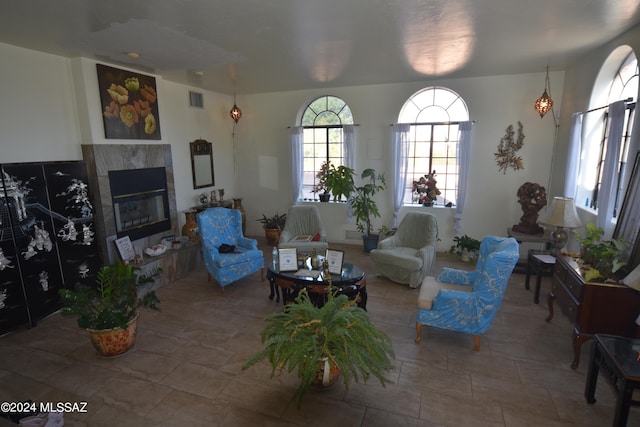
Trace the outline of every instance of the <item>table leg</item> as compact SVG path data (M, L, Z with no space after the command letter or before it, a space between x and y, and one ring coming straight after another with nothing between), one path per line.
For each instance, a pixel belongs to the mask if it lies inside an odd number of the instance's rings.
M613 426L618 426L623 427L627 425L628 415L633 393L633 387L630 387L628 382L622 379L622 385L620 390L618 394L614 416Z
M539 265L536 272L536 284L534 296L534 302L535 304L539 304L539 297L541 285L542 273L542 267L541 269Z
M574 359L571 365L571 369L577 369L580 361L580 353L582 344L593 337L590 335L579 334L574 328L573 340L574 340L573 344L574 350Z
M601 355L598 346L597 342L594 342L591 354L590 362L587 375L587 379L585 387L585 398L588 404L594 404L596 401L595 397L595 393L597 382L599 370L599 362Z
M553 291L551 291L548 295L548 296L547 300L549 313L546 319L547 323L553 319L554 313L553 307L555 298Z
M525 284L525 289L528 290L530 289L530 279L532 267L531 258L532 257L528 256L527 261L526 269Z

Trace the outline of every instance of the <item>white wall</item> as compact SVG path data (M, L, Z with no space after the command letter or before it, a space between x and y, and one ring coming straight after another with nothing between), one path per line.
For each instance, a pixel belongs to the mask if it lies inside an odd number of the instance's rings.
M179 212L193 206L200 191L192 189L188 142L200 137L214 142L216 188L224 187L228 196L243 197L249 235L263 234L257 219L264 213L284 212L291 204L289 140L287 127L293 125L300 110L314 97L329 94L341 97L350 104L357 124L357 170L373 167L388 174L390 162L388 154L390 135L389 124L395 121L402 104L415 91L430 85L446 86L459 93L468 104L472 119L477 121L473 131L473 159L470 172L471 180L463 223L465 233L480 237L486 234L505 235L507 227L517 223L522 213L515 197L518 187L529 180L548 187L552 162L554 171L548 198L561 192L571 112L587 109L592 84L603 61L613 49L621 44L629 44L636 52L640 52L640 29L634 28L616 40L591 52L564 72L551 72L551 90L560 124L557 143L554 148L555 125L551 116L540 119L532 106L544 87L544 73L540 73L339 88L325 91L310 90L248 95L236 99L244 114L232 139L232 122L228 115L232 97L157 79L163 143L171 144L176 173L175 180ZM0 43L0 87L3 101L0 105L0 163L51 160L81 160L80 143L116 143L104 138L94 62L84 59L71 60ZM504 175L498 171L494 156L499 141L509 124L515 125L519 119L523 124L526 137L521 152L526 169L519 171L510 170ZM344 205L322 205L321 210L332 241L345 241L345 230L355 230L354 224L345 224ZM453 236L452 210L444 208L410 208L427 209L437 215L440 229L440 250L447 250ZM202 111L188 107L188 89L203 92L205 107ZM379 199L384 223L391 221L391 196L387 190Z
M473 143L470 188L463 219L464 233L480 237L487 234L506 235L507 227L517 224L522 213L516 195L518 188L528 180L548 187L555 130L553 119L550 115L541 120L533 108L534 101L541 95L544 88L545 73L502 76L339 88L326 91L299 91L259 94L246 96L241 107L245 113L239 125L238 152L237 163L243 166L237 188L245 198L244 207L247 212L247 234L261 234L260 224L255 221L263 213L268 215L285 211L291 205L290 164L288 126L295 125L298 114L315 97L327 94L338 96L349 104L357 124L356 169L359 174L364 168L371 167L387 174L391 170L390 149L390 123L395 122L403 104L414 92L431 85L445 86L459 93L467 102L472 120L476 120L473 130ZM522 121L526 137L520 153L524 160L524 170L500 173L496 164L494 154L509 123L516 127L517 121ZM329 240L337 242L354 242L345 238L345 230L355 230L355 224L345 224L346 210L344 205L318 204L329 233ZM427 209L437 216L440 233L439 250L447 250L455 233L453 229L453 210L448 208L421 208L403 208L402 215L406 209ZM390 191L385 191L378 200L383 218L377 226L390 223L392 215ZM553 72L550 77L556 90L553 95L555 102L561 103L563 72Z
M140 140L123 140L105 139L103 128L95 62L84 58L69 59L20 48L0 43L0 55L3 59L0 68L0 81L3 101L0 105L0 163L29 162L49 160L82 160L81 144L121 144L140 143ZM211 189L194 190L192 181L189 142L201 137L213 143L216 188L224 188L229 199L235 192L232 131L232 122L227 113L233 103L231 97L163 80L160 76L155 76L157 87L162 140L144 143L170 144L175 168L174 182L176 188L177 210L181 212L196 204L198 195ZM189 89L204 94L204 109L189 107ZM179 215L180 228L185 220L184 215Z
M75 100L75 88L69 60L57 56L45 54L0 43L0 90L2 102L0 102L0 163L7 163L52 160L78 160L82 158L80 146L81 142Z

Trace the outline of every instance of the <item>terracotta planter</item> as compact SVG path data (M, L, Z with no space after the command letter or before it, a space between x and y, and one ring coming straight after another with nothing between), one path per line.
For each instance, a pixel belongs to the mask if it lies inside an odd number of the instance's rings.
M280 229L265 229L265 235L267 242L270 246L276 246L279 242L281 231Z
M336 364L329 361L327 357L321 360L321 366L318 372L316 379L313 383L313 387L320 390L328 389L337 383L340 378L341 372L339 368Z
M115 328L104 330L86 329L89 333L92 344L99 354L109 357L119 355L124 353L131 349L135 343L137 327L137 321L138 315L136 315L128 324L126 329L119 328Z

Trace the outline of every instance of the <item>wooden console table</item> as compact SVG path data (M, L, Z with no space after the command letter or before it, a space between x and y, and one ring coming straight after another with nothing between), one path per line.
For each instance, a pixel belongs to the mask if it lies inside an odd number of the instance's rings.
M574 359L571 365L571 369L576 369L579 363L581 346L586 341L592 338L594 334L607 334L633 338L640 338L640 328L636 326L635 322L640 304L640 293L625 285L619 284L585 282L583 275L578 265L573 258L559 255L556 260L552 282L552 289L548 296L548 302L549 314L546 320L551 321L554 315L554 301L557 301L560 308L574 325L573 338Z

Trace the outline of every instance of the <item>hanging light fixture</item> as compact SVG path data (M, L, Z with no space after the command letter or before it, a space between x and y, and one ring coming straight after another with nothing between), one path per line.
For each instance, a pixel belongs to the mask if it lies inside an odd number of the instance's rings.
M233 120L237 124L242 115L242 111L237 107L236 102L236 96L234 91L234 104L231 110L230 111L230 115Z
M550 91L549 76L549 69L548 65L546 71L545 86L544 91L540 98L535 101L534 107L539 114L542 119L548 111L552 109L553 105L553 101L547 91Z

